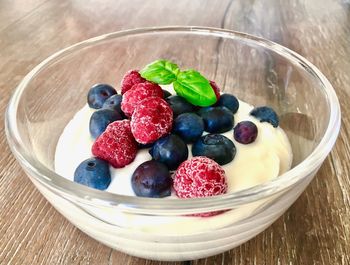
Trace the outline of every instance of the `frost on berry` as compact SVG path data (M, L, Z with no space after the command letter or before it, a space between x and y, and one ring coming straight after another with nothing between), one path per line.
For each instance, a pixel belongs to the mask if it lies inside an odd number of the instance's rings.
M140 83L135 85L123 95L121 106L122 111L129 117L133 114L134 110L136 107L143 99L154 96L163 98L163 92L160 86L156 84L150 82L146 82L144 83Z
M129 70L124 76L121 82L121 93L122 95L132 88L132 86L136 84L145 82L146 80L143 78L141 76L137 70Z
M180 165L175 174L174 181L174 188L178 197L183 198L192 198L205 197L219 195L223 194L227 192L227 185L225 173L221 166L214 161L206 157L198 156L184 162Z
M141 101L135 109L131 119L131 130L137 142L144 144L151 143L155 141L165 135L170 133L172 126L173 118L173 114L172 110L169 105L166 101L159 97L150 97Z
M130 121L128 120L123 120L121 121L116 121L108 125L105 131L97 138L92 147L92 151L93 155L104 160L108 161L112 166L116 168L120 168L125 166L131 163L135 158L137 151L138 146L131 132Z
M203 156L200 156L187 160L180 165L175 174L174 179L173 186L177 196L181 198L194 198L214 196L224 194L227 192L228 186L224 170L215 161ZM225 212L223 211L214 211L211 212L202 213L190 215L192 216L209 217Z

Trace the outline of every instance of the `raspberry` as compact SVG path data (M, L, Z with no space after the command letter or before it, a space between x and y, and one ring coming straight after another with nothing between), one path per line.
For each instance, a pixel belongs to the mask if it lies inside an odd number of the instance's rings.
M125 166L131 163L134 159L136 155L137 151L137 144L131 132L130 124L130 120L124 120L120 121L116 121L108 125L105 131L97 138L92 147L92 154L97 157L107 161L115 168L120 168Z
M172 110L166 101L159 97L150 97L141 101L136 107L131 119L131 130L137 142L144 144L152 143L161 137L167 134L171 131L173 119L173 112Z
M226 179L225 172L218 163L211 159L203 156L197 156L183 162L178 168L175 174L174 179L174 188L178 197L183 198L192 198L205 197L219 195L226 193L228 187Z
M184 161L178 168L174 176L173 187L178 197L183 198L191 198L206 197L224 194L226 193L228 187L224 170L215 161L203 156L198 156L191 159ZM188 216L209 217L223 213L225 210L217 211L194 214Z
M136 84L129 90L123 95L121 106L122 111L130 118L132 114L137 105L144 99L153 96L159 97L163 98L163 92L160 86L156 84L149 82L144 82L146 83L142 83Z
M121 94L123 94L133 87L132 86L136 84L145 82L146 80L143 78L141 76L137 70L129 70L124 76L121 82Z
M217 102L220 98L220 89L217 84L213 81L210 81L210 84L213 89L217 99Z

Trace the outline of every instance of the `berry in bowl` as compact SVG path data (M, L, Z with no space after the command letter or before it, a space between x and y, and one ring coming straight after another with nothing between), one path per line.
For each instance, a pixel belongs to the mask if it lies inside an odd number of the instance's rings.
M231 193L263 183L284 173L292 166L292 149L285 133L278 125L279 119L273 108L265 106L256 108L236 98L233 94L221 93L218 84L209 80L196 70L182 70L173 62L162 59L150 63L140 71L130 70L122 77L120 95L111 85L101 84L92 86L87 95L87 103L66 126L58 141L55 157L55 170L58 174L90 187L121 195L147 197L197 198L214 196ZM112 102L116 96L121 96L120 107L111 109L110 104L104 105L107 100ZM110 170L106 172L106 162L110 165ZM83 162L78 159L85 155ZM91 168L91 161L96 161ZM109 186L102 185L109 181ZM81 141L76 141L77 135ZM69 160L71 166L66 165ZM167 226L172 223L170 219Z
M185 260L201 258L228 250L248 240L266 228L294 202L312 179L335 142L340 126L339 104L333 89L325 77L312 65L299 55L270 41L241 33L218 29L187 27L169 27L131 30L108 34L76 44L53 55L33 69L20 84L10 101L6 117L7 137L14 154L34 184L56 209L81 230L103 243L121 251L140 257L161 260Z

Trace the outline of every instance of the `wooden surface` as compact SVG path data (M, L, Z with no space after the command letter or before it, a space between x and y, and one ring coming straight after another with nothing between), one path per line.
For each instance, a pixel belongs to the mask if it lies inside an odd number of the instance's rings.
M162 264L295 264L350 264L350 181L349 174L350 148L349 144L350 116L350 1L310 0L272 0L268 1L240 0L233 1L225 0L190 0L168 1L159 0L145 1L61 0L1 0L0 5L0 114L1 120L0 143L1 148L0 163L0 264L139 264L144 265ZM293 206L267 230L243 245L226 253L205 259L179 263L149 261L132 257L109 248L88 237L63 218L40 194L25 175L11 154L6 142L3 126L4 111L11 93L24 75L34 66L53 52L76 42L101 34L122 29L158 25L197 25L219 27L247 32L268 38L292 49L309 59L327 76L335 88L342 105L342 128L337 144L312 183Z

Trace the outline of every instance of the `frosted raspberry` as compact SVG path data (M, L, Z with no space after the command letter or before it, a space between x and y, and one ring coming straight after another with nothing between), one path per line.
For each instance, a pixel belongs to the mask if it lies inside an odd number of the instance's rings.
M217 99L217 102L220 98L220 89L217 84L213 81L210 81L210 84L213 89Z
M144 82L146 83L142 83L136 84L129 90L123 95L121 106L122 111L129 117L131 117L131 116L139 102L146 98L153 96L159 97L163 98L163 92L160 86L156 84L149 82Z
M175 174L174 179L174 188L178 197L183 198L192 198L205 197L219 195L226 193L228 187L226 179L225 172L220 165L213 160L203 156L198 156L188 160L184 161L178 168Z
M141 101L137 107L136 107L131 119L131 130L137 142L144 144L151 143L155 141L161 137L167 134L171 131L173 119L173 112L172 110L166 101L159 97L150 97Z
M137 143L134 138L131 132L130 124L129 120L120 120L109 124L105 131L97 138L92 147L92 154L97 157L107 161L115 168L120 168L125 166L131 163L134 159L136 155L137 151Z
M129 70L124 76L121 82L121 94L123 94L133 87L132 86L136 84L145 82L146 80L143 78L141 76L137 70Z

